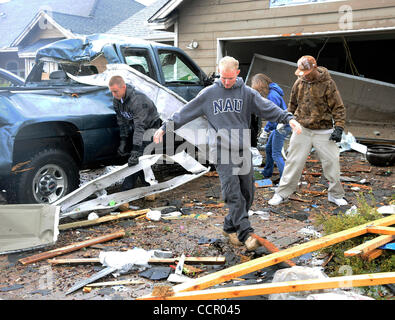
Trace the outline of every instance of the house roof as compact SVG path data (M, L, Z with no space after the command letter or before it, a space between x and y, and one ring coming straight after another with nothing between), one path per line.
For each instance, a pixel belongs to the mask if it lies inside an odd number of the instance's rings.
M148 20L149 23L161 23L168 18L171 14L184 0L168 0L160 9L151 16Z
M23 0L13 0L4 3L0 3L0 48L4 48L9 47L14 40L23 31L26 26L35 16L40 10L49 10L82 16L89 16L95 5L96 0L86 0L82 1L76 0L61 1L57 0L31 0L27 1Z
M112 34L117 34L142 38L147 39L153 39L174 38L174 33L158 30L149 29L148 25L147 20L168 2L168 0L158 0L151 5L141 10L132 16L128 18L111 28L107 33Z
M66 1L62 0L12 0L5 3L0 3L0 35L0 48L8 48L21 34L25 32L26 26L32 22L40 11L45 11L57 23L64 28L69 30L73 33L80 34L88 34L105 32L137 12L145 8L141 3L131 0L86 0L82 1L78 0L70 0Z

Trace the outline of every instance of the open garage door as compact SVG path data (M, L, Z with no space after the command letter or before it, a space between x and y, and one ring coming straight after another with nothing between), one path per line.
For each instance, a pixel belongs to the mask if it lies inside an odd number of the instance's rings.
M318 65L328 68L339 89L347 109L347 129L356 136L368 138L394 140L395 125L395 77L390 70L394 69L391 46L395 41L395 31L383 33L362 32L344 35L325 35L317 36L279 37L256 39L242 39L220 40L222 55L231 55L240 61L241 75L249 85L250 77L259 72L265 73L282 87L285 93L285 101L288 102L290 90L296 78L294 74L297 60L303 55L311 55L317 58Z

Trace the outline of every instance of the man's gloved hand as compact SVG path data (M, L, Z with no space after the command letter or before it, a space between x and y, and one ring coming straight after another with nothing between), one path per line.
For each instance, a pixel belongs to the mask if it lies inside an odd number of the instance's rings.
M343 130L344 129L338 126L335 126L334 130L331 135L329 139L330 140L332 140L336 142L340 142L342 137Z
M258 138L258 142L263 145L266 145L267 142L270 134L271 133L264 130L262 130L262 132Z
M120 156L124 156L128 154L126 148L127 150L127 140L125 139L121 139L120 142L119 147L117 151Z
M128 160L128 166L130 167L135 165L139 163L139 158L142 154L138 151L133 150L132 152L131 150L131 154Z
M131 154L128 160L128 166L130 167L135 165L139 163L139 157L143 155L142 148L142 147L134 145L133 145L132 149Z

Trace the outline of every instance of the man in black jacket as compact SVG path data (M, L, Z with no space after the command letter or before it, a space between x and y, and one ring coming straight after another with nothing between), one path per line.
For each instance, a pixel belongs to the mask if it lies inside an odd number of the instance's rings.
M121 76L113 76L109 82L109 89L114 97L113 102L114 109L116 113L117 121L120 128L120 144L118 150L118 155L125 156L128 154L128 148L131 144L131 149L130 156L128 160L128 166L135 166L139 161L139 157L143 155L144 148L150 141L143 142L143 137L146 130L153 128L160 128L161 121L155 105L143 92L137 90L131 86L126 84L124 80ZM138 177L145 183L144 174L142 170L130 176L125 179L122 186L122 190L126 190L134 188Z

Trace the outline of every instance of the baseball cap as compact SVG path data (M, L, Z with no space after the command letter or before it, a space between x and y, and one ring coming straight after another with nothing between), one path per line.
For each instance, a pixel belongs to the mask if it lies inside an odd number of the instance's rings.
M302 56L298 61L297 64L298 68L295 72L295 75L299 76L303 76L310 73L317 65L315 58L311 56L307 55L306 56Z

